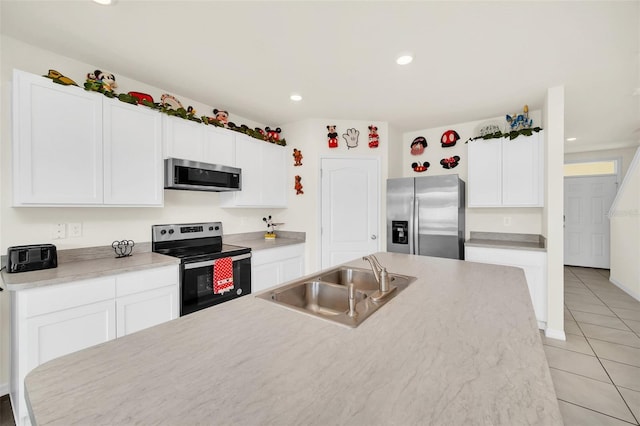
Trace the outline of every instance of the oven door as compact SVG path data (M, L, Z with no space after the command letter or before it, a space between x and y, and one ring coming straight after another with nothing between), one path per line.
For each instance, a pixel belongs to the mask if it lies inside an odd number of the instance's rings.
M187 261L181 265L181 298L180 315L183 316L196 311L221 303L246 295L251 294L251 253L231 257L233 264L233 274L234 288L222 294L214 294L213 289L213 273L215 264L219 259L200 261L190 263Z

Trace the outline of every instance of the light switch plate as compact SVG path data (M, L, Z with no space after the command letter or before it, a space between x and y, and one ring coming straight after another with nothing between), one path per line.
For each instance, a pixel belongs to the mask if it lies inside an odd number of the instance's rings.
M56 239L62 239L66 238L66 224L62 223L58 223L60 224L53 224L51 227L51 238L55 240Z
M68 229L69 237L75 238L76 237L81 237L82 235L82 223L69 223L68 225Z

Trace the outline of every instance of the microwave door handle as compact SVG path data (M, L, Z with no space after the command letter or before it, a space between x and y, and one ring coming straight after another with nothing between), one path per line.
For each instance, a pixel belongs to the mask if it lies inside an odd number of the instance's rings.
M218 259L214 260L209 260L200 262L190 263L185 264L184 269L187 270L193 269L210 266L214 265ZM245 254L231 257L232 261L234 262L245 259L251 258L251 253Z

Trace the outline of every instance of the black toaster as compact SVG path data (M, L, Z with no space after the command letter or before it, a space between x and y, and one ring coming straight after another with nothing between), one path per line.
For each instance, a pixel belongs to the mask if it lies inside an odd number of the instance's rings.
M51 244L37 244L33 245L13 246L8 248L7 257L7 272L13 273L55 268L57 267L57 253L56 246Z

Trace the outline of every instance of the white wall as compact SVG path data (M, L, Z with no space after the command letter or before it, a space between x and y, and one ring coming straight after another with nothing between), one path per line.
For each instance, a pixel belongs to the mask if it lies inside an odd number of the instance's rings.
M404 133L402 144L402 160L401 169L403 177L411 177L448 174L458 174L463 181L467 182L468 169L466 141L470 138L478 135L478 128L487 123L494 123L503 128L506 124L505 117L494 117L486 119L450 125ZM537 234L542 234L542 208L466 208L466 238L469 238L470 232L495 232ZM454 147L442 148L440 141L442 134L448 130L455 130L461 138ZM410 150L411 142L418 136L426 137L428 145L423 154L418 156L411 155ZM439 160L457 155L461 158L458 166L453 169L443 169ZM414 172L410 165L415 161L421 164L426 161L430 163L429 169L421 173ZM541 110L529 111L534 126L541 126ZM508 218L509 225L505 225L505 218Z
M564 152L564 86L549 88L546 95L543 121L545 132L545 204L543 210L543 234L547 239L547 291L548 311L546 336L564 340L564 263L563 259L564 251L563 217L564 211L564 178L563 174Z
M632 165L621 186L619 192L611 210L610 220L611 228L611 257L610 280L635 298L640 301L640 258L640 148L637 148Z

